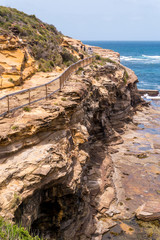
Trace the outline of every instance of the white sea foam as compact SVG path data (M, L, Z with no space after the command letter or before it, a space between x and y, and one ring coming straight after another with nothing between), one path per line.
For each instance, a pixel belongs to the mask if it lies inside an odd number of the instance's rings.
M141 62L145 64L151 64L160 63L160 56L157 55L153 56L146 55L142 55L140 56L135 57L131 56L121 56L121 58L120 58L122 62L128 61L129 62Z
M155 56L143 55L142 56L142 57L150 59L156 59L154 60L160 59L160 56L156 56L155 54Z
M131 56L125 57L127 56L121 56L121 60L124 61L122 60L127 61L142 61L144 59L136 58L135 58Z
M144 96L142 98L150 100L160 100L160 94L157 96L151 96L147 94L144 94Z

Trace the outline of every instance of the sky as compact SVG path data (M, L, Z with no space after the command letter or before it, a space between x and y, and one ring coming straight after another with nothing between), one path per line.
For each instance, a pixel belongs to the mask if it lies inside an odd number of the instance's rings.
M117 41L124 40L160 40L160 33L159 29L160 23L160 0L82 0L78 1L74 0L0 0L0 5L4 6L17 8L17 9L29 14L34 14L44 22L55 25L55 27L65 35L82 40L113 40Z

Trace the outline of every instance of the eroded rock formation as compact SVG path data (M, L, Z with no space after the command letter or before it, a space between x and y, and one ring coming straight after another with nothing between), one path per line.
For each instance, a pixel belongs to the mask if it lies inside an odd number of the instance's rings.
M31 56L29 53L22 40L17 37L5 34L4 35L0 35L0 89L12 87L18 85L20 85L24 80L30 76L35 73L36 70L35 61Z
M86 68L82 74L72 76L66 84L62 91L53 96L53 98L38 105L34 105L31 112L26 112L20 110L4 120L0 121L2 128L0 139L0 155L1 159L0 180L0 214L5 217L21 223L25 226L31 226L32 232L37 232L49 239L62 239L66 240L70 239L92 239L97 240L102 238L102 234L107 231L109 227L115 225L111 218L116 213L116 194L112 176L114 172L111 159L108 153L108 146L122 142L121 136L125 123L131 120L132 115L136 107L141 101L136 85L138 79L133 72L117 63L106 63L103 67L97 64Z

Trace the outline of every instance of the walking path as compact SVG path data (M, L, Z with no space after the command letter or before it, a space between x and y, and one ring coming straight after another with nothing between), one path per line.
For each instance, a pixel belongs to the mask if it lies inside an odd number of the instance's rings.
M13 87L15 88L1 90L0 94L0 98L8 94L15 93L19 91L27 89L33 87L39 86L39 85L47 83L52 80L58 77L61 73L55 71L50 73L45 73L41 72L37 73L28 80L24 82L25 83L21 86ZM26 92L21 94L10 96L9 103L9 107L10 109L18 107L23 104L23 105L28 104L29 94L29 93L27 90ZM30 94L31 101L35 101L37 99L41 97L42 98L46 96L46 92L45 87L41 87L40 88L36 88L36 89L31 91ZM3 113L8 111L8 107L7 98L4 99L0 101L0 115ZM59 80L55 81L55 83L54 81L48 89L48 94L55 91L59 88Z
M43 82L41 85L39 80L38 82L38 86L35 86L31 88L28 88L28 83L26 87L25 83L20 91L12 91L10 94L8 90L2 92L2 94L0 100L0 115L1 117L14 110L14 111L27 105L29 105L44 99L48 98L57 91L61 90L65 82L70 76L70 75L76 71L81 67L81 68L86 66L92 63L94 57L88 57L75 63L71 65L62 73L58 76L52 77L51 82L47 77L47 82ZM33 79L32 80L32 82L36 82ZM43 81L43 78L40 80Z
M46 72L48 73L40 72L35 73L32 77L24 82L23 85L14 87L15 88L9 88L0 90L0 98L8 94L26 89L33 87L35 87L39 85L44 84L54 79L55 78L57 78L62 72L53 71L51 72Z

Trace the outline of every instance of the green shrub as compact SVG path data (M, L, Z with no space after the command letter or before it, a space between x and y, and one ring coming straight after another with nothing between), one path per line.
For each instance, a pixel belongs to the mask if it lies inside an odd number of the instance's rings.
M9 8L1 6L0 7L0 29L2 33L13 34L25 40L27 44L30 51L30 52L37 61L40 61L40 59L44 59L46 61L50 61L50 63L49 70L55 66L58 65L62 64L63 60L61 55L61 51L63 51L59 47L62 41L62 34L59 32L57 30L53 25L51 25L44 23L37 18L33 15L28 15L13 8ZM46 71L46 69L48 68L44 67Z
M46 61L48 60L41 59L39 63L38 69L39 71L48 72L52 71L54 64L54 62L50 60Z
M68 61L63 64L66 64L64 65L68 67L74 63L72 61Z
M79 67L78 71L83 71L85 69L83 67Z
M11 78L9 78L8 81L12 83L14 83L14 80Z
M30 235L28 231L24 228L20 226L18 228L18 226L14 224L14 225L9 223L5 221L0 217L0 239L7 240L39 240L41 239L37 236L34 237Z
M65 49L63 49L63 51L61 53L62 58L64 63L70 62L73 63L77 61L78 61L77 57L73 56L70 52Z
M101 60L101 57L98 55L96 55L95 58L97 60Z

